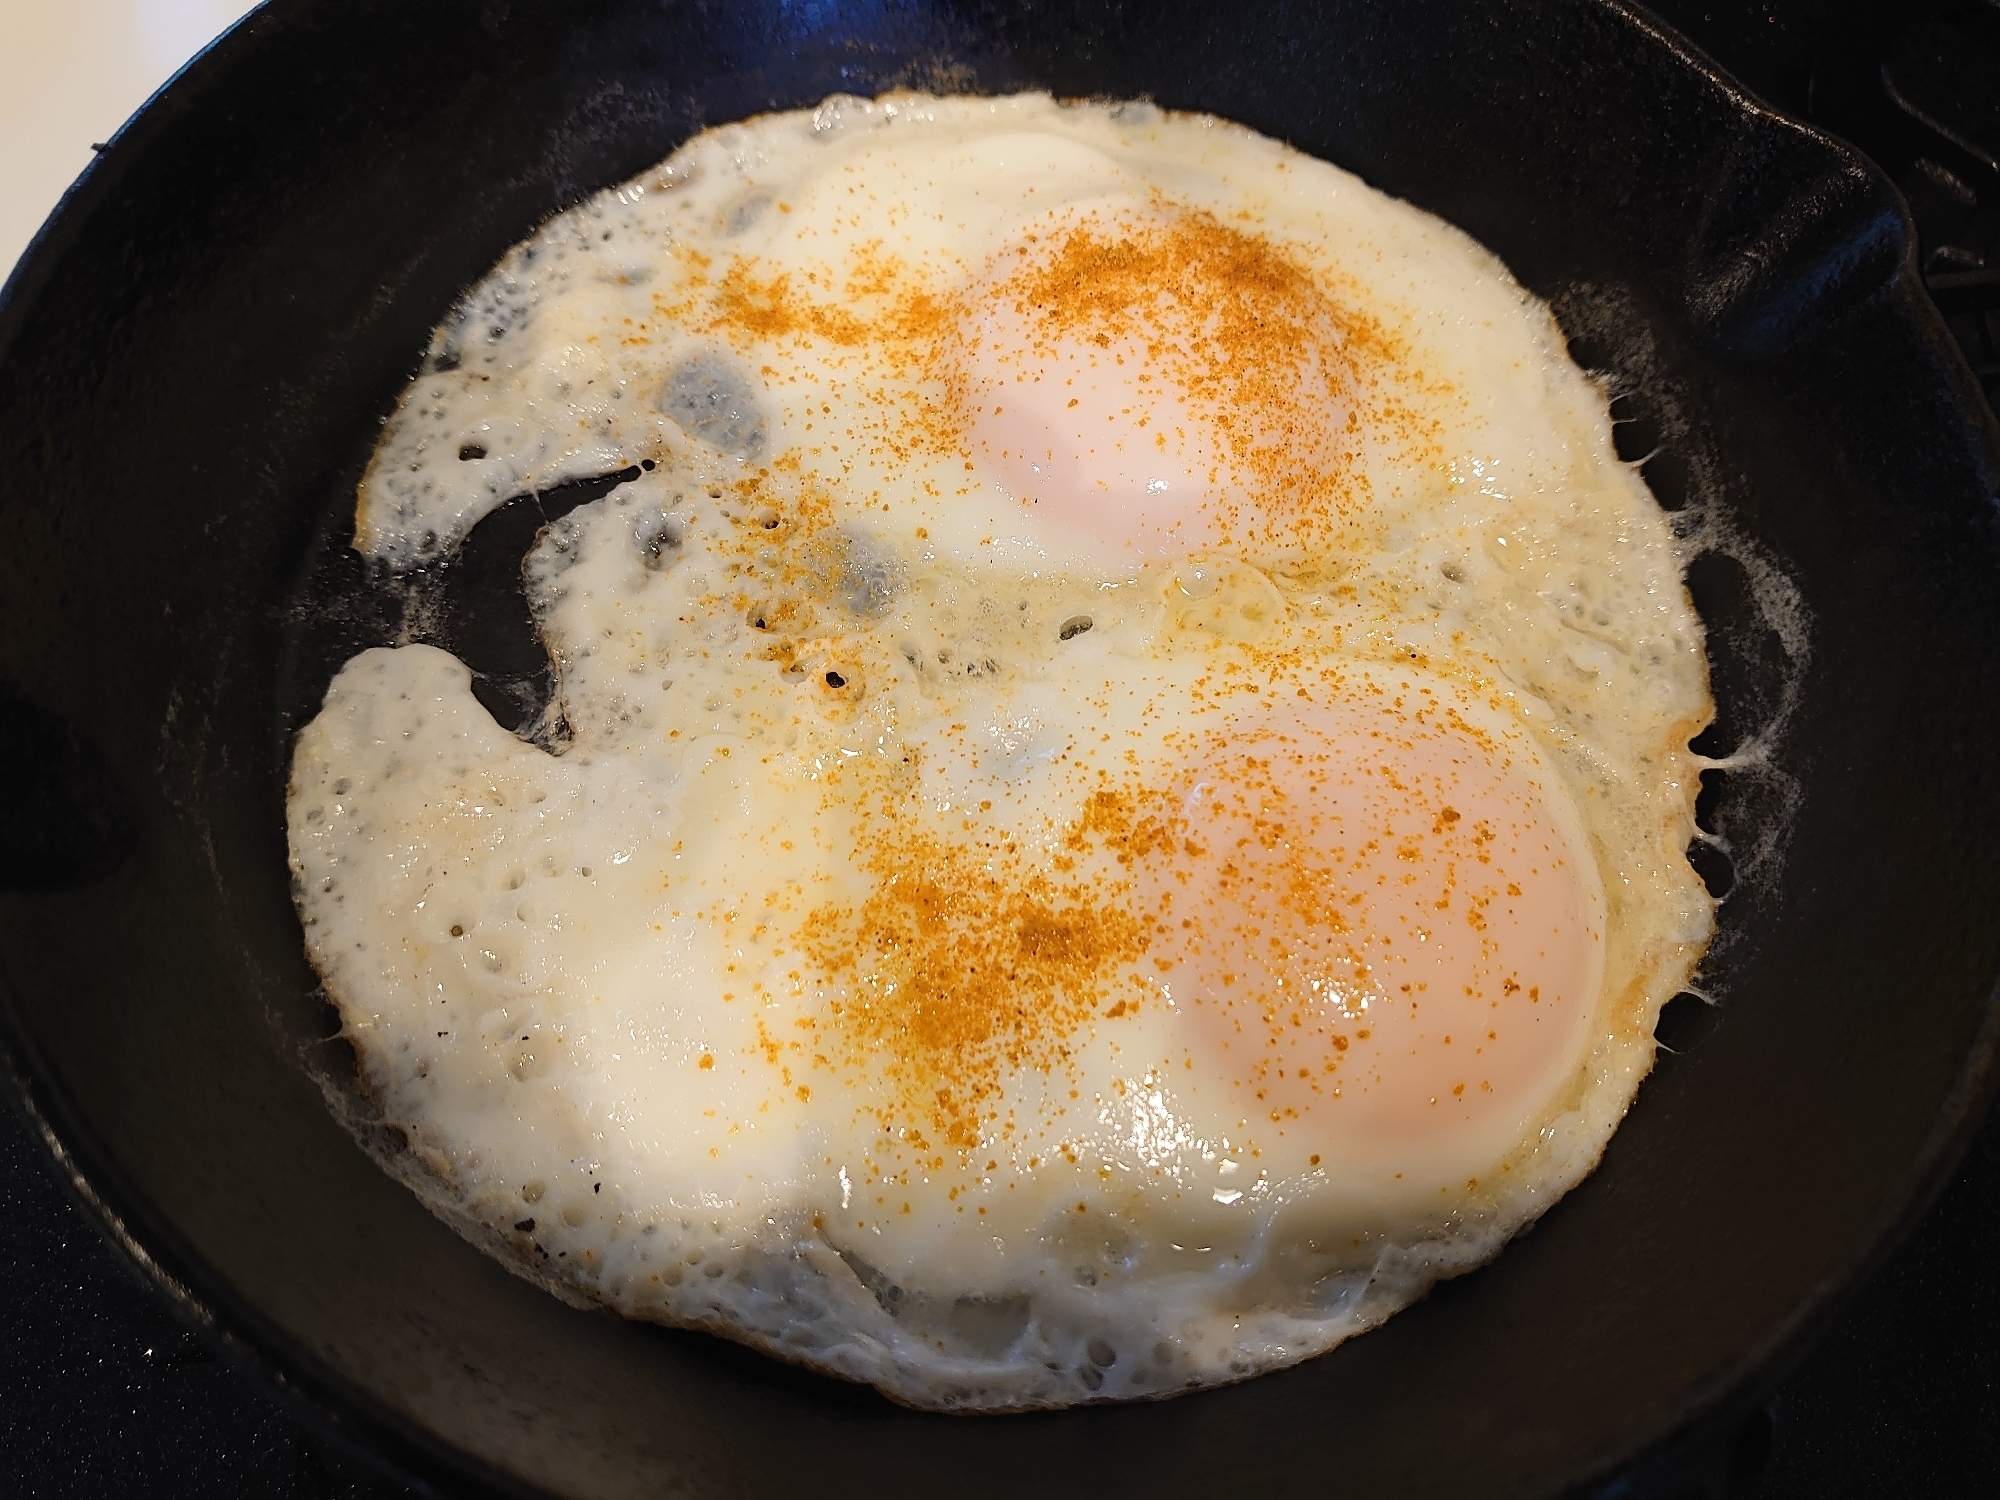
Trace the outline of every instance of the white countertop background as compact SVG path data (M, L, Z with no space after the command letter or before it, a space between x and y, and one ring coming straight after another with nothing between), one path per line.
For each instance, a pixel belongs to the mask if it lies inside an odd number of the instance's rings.
M5 277L72 181L90 164L92 143L105 142L183 64L255 6L245 0L0 0L0 280Z

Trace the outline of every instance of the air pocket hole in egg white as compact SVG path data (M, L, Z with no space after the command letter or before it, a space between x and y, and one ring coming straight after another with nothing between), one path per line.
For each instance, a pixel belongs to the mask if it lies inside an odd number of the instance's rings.
M1171 1394L1308 1359L1487 1259L1593 1167L1651 1064L1659 1006L1685 986L1711 932L1713 903L1687 861L1699 771L1686 746L1712 715L1701 637L1668 521L1614 449L1603 393L1570 361L1551 315L1464 235L1333 168L1226 122L1143 107L891 94L705 130L660 167L550 220L465 296L387 425L357 497L355 545L391 579L447 557L512 494L591 485L534 544L522 574L554 696L523 738L494 722L463 663L430 643L366 650L344 666L294 748L288 833L304 937L383 1118L415 1142L430 1204L520 1271L638 1318L705 1327L927 1408L1003 1410Z

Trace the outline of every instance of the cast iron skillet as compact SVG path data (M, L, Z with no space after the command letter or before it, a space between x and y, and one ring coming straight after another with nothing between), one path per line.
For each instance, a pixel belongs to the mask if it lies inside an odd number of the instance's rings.
M16 1088L86 1199L188 1312L370 1447L437 1481L597 1496L790 1492L1535 1494L1669 1469L1761 1387L1943 1176L1990 1091L2000 950L2000 546L1994 500L2000 437L1916 283L1905 216L1887 184L1853 153L1767 113L1638 12L1610 3L1079 4L292 0L262 10L191 67L113 142L30 250L0 306L0 744L6 748L0 911L5 1043ZM1770 768L1723 777L1706 815L1733 842L1737 879L1700 1003L1592 1178L1497 1262L1324 1359L1240 1386L1161 1403L992 1420L923 1416L711 1340L570 1309L510 1275L430 1217L334 1120L344 1070L288 898L281 800L291 735L348 652L392 636L396 609L346 549L353 488L377 428L454 295L543 217L657 159L702 124L897 84L1132 96L1229 115L1344 165L1471 230L1560 311L1579 355L1621 382L1629 440L1665 502L1709 542L1692 579L1711 630L1722 719L1703 744L1721 754L1761 735ZM533 690L503 587L489 629L470 593L439 629L507 690ZM1757 608L1756 577L1803 602L1783 633Z

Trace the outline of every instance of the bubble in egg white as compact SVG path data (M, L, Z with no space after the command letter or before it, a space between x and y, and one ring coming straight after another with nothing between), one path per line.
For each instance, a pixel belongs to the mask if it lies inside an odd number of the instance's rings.
M288 815L305 936L382 1117L407 1132L433 1202L529 1274L632 1315L709 1328L928 1407L1002 1409L1155 1395L1247 1376L1320 1353L1489 1257L1593 1166L1651 1062L1653 1019L1703 951L1712 906L1686 862L1707 671L1668 521L1613 451L1603 396L1569 360L1549 312L1458 231L1241 127L1144 105L852 97L702 133L666 163L548 222L463 299L388 424L360 492L355 545L391 570L436 562L509 497L567 480L639 473L543 529L522 571L557 686L539 741L504 731L472 695L469 669L432 645L366 650L343 668L296 747Z

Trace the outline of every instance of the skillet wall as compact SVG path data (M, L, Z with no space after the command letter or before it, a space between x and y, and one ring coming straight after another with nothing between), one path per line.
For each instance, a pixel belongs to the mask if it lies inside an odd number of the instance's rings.
M9 1045L32 1098L110 1209L242 1346L409 1463L439 1474L460 1465L437 1438L524 1482L584 1494L855 1489L946 1484L965 1494L1136 1489L1166 1495L1329 1484L1357 1494L1535 1493L1606 1470L1752 1382L1935 1182L1985 1092L2000 934L2000 596L1994 501L2000 439L1911 280L1900 208L1859 161L1750 109L1609 5L1281 4L556 4L295 0L259 12L120 135L21 266L0 311L0 742L10 797L0 869L0 958ZM1670 504L1715 493L1801 589L1812 615L1810 668L1778 757L1803 794L1787 851L1725 907L1724 1003L1650 1082L1599 1172L1499 1262L1319 1362L1242 1387L1156 1405L982 1422L920 1416L710 1341L565 1309L470 1249L378 1170L331 1118L310 1072L339 1065L285 889L282 800L289 737L342 657L392 628L386 614L313 607L338 593L352 488L376 429L455 294L541 218L655 160L702 123L898 84L1132 95L1227 114L1337 162L1466 226L1563 311L1586 359L1643 381L1629 412L1668 446L1649 472ZM1722 563L1697 576L1718 652L1719 751L1767 721L1789 657L1756 619L1739 575ZM1744 779L1715 809L1747 849L1782 784Z

